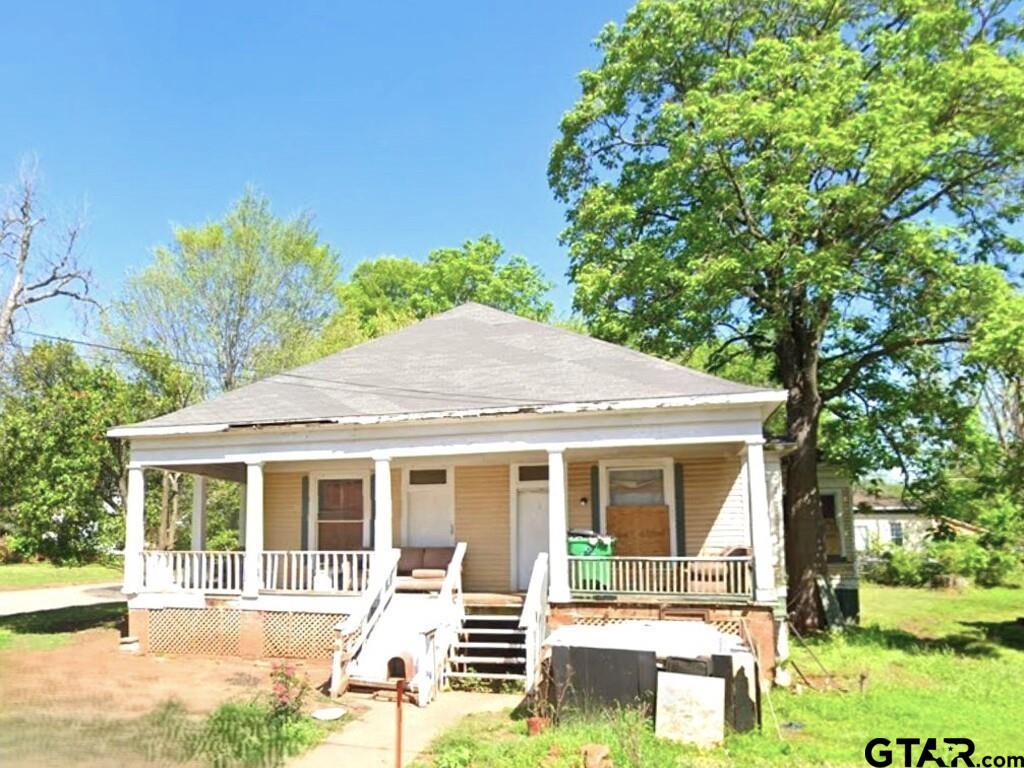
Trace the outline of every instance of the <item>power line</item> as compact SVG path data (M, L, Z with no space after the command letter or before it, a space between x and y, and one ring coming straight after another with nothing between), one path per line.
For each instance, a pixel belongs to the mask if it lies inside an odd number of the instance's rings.
M370 391L400 395L412 395L429 399L449 399L453 397L468 397L502 406L513 405L508 398L502 398L471 392L444 391L387 385L376 382L364 382L342 379L331 379L284 371L267 376L277 379L275 383L321 390L325 387L305 384L300 381L289 381L281 379L295 379L330 385L337 389L344 389L347 385L354 392ZM206 369L217 372L221 369L214 364L198 361L189 360L153 351L132 349L111 345L21 329L17 332L40 338L134 356L138 355L167 360L183 365ZM557 404L562 401L548 400L539 400L532 404L539 405ZM248 369L243 369L239 372L249 374L255 377L258 373Z

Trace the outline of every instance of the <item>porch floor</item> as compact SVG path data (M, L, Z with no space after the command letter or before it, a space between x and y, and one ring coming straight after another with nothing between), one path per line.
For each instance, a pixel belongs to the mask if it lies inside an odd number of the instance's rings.
M521 592L511 593L473 592L465 592L464 597L464 603L467 608L522 608L526 594Z

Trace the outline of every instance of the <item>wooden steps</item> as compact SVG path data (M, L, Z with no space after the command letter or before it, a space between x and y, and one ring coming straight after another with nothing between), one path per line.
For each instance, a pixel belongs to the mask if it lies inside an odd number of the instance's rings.
M526 681L526 655L525 634L519 627L522 599L517 596L501 596L516 599L506 601L515 604L497 605L492 601L481 604L472 605L467 601L466 612L460 632L447 661L447 676L451 679L464 679L502 681Z

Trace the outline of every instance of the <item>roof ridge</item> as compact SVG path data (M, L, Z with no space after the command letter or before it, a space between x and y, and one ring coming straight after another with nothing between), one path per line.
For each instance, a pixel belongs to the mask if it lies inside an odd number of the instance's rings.
M724 382L735 385L746 386L756 390L766 390L772 388L738 382L678 363L631 347L606 340L602 338L531 318L519 315L474 301L469 301L426 319L433 319L471 305L478 306L486 309L512 318L539 326L547 330L559 332L570 335L611 348L618 352L626 352L633 356L638 357L646 361L654 361L673 368L682 370L697 376L719 382Z

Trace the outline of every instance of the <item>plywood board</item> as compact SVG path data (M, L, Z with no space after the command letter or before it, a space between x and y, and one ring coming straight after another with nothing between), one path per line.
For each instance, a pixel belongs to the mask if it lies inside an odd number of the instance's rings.
M606 526L609 534L616 537L614 554L618 556L671 556L671 549L668 507L664 505L651 505L647 506L609 506L606 510Z

